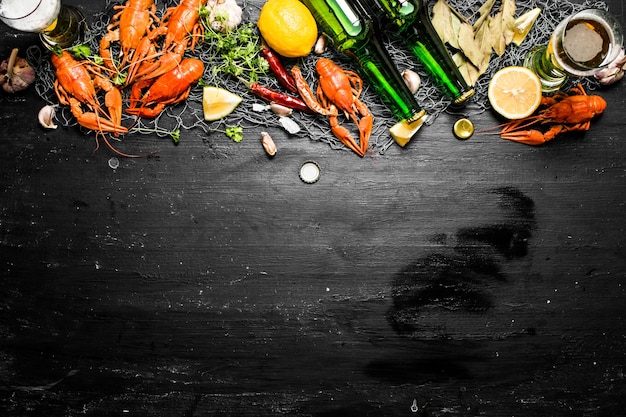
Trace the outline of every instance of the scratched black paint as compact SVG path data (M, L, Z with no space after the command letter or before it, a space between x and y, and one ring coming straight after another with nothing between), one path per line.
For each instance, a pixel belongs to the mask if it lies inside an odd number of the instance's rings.
M425 309L435 309L454 311L481 312L491 308L496 301L492 299L487 288L495 282L502 282L507 280L501 272L500 262L527 255L528 243L535 225L534 202L520 190L510 187L504 187L491 190L498 199L505 221L502 223L479 225L458 230L456 234L456 243L453 248L443 247L448 253L435 253L424 255L405 267L393 280L392 289L393 305L388 313L388 319L391 325L397 332L410 334L420 326L419 317Z

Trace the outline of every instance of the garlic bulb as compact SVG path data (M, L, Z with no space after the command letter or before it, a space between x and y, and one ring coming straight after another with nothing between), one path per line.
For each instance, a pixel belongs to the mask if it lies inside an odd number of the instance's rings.
M46 105L39 110L38 116L38 120L41 126L47 129L55 129L58 127L54 122L55 110L55 106L51 105Z
M206 6L210 13L207 21L214 30L225 33L237 27L242 22L242 9L236 2L236 0L209 0Z
M26 59L17 57L18 49L14 48L8 60L4 60L0 65L0 84L6 93L14 93L25 89L35 81L35 71L29 64Z
M597 72L594 76L599 82L602 85L606 86L614 83L620 80L624 77L624 68L626 65L626 56L622 48L620 52L616 59L606 67Z

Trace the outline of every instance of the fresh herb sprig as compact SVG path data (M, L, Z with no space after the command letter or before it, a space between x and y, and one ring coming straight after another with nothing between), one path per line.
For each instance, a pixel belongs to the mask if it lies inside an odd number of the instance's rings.
M217 78L223 75L229 75L245 81L246 83L257 82L260 76L267 75L269 68L267 61L260 55L261 47L259 36L256 32L254 24L250 23L243 23L235 28L223 33L215 30L205 23L205 43L211 51L206 55L211 57L212 75Z
M92 54L91 48L86 44L80 44L68 48L67 51L71 53L73 57L79 60L87 60L105 71L114 72L104 66L104 60L100 55ZM127 77L127 72L116 71L110 80L116 85L124 85ZM52 52L59 56L61 56L64 49L59 46L61 45L55 45Z

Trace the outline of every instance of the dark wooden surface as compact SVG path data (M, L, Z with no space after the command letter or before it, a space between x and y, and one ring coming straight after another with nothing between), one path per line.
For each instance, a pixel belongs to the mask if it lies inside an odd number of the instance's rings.
M115 171L107 163L112 154L103 148L93 153L93 138L72 127L44 132L35 119L42 102L33 90L0 98L0 408L6 416L335 416L618 416L626 414L625 248L626 146L623 115L626 86L623 82L601 92L609 107L587 133L561 136L543 147L533 148L483 136L460 142L451 135L452 117L443 115L406 146L362 159L306 138L293 139L278 131L272 133L280 149L275 159L268 159L254 138L237 144L219 135L190 131L178 146L149 136L138 139L160 148L157 158L121 161ZM0 51L5 57L13 46L28 46L38 39L1 28ZM322 176L318 183L306 186L298 177L299 164L311 158L321 164ZM498 121L488 112L472 119L480 129ZM621 22L626 23L622 2L607 2ZM88 15L99 10L98 3L78 6Z

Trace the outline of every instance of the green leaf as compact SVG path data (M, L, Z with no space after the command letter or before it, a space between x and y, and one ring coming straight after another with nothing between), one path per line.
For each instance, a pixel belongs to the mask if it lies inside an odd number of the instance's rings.
M89 58L91 54L91 50L89 46L85 44L80 44L82 45L78 45L71 47L70 52L78 59L85 59Z
M100 65L104 65L104 60L101 56L97 55L94 55L92 58L95 64Z
M233 126L225 128L225 132L226 136L230 138L235 142L239 142L244 139L243 138L243 128L240 126Z
M115 76L112 81L116 85L124 85L128 74L126 73L128 72L117 72Z
M170 132L170 136L172 137L174 144L178 144L180 141L180 131L178 128L177 130Z

